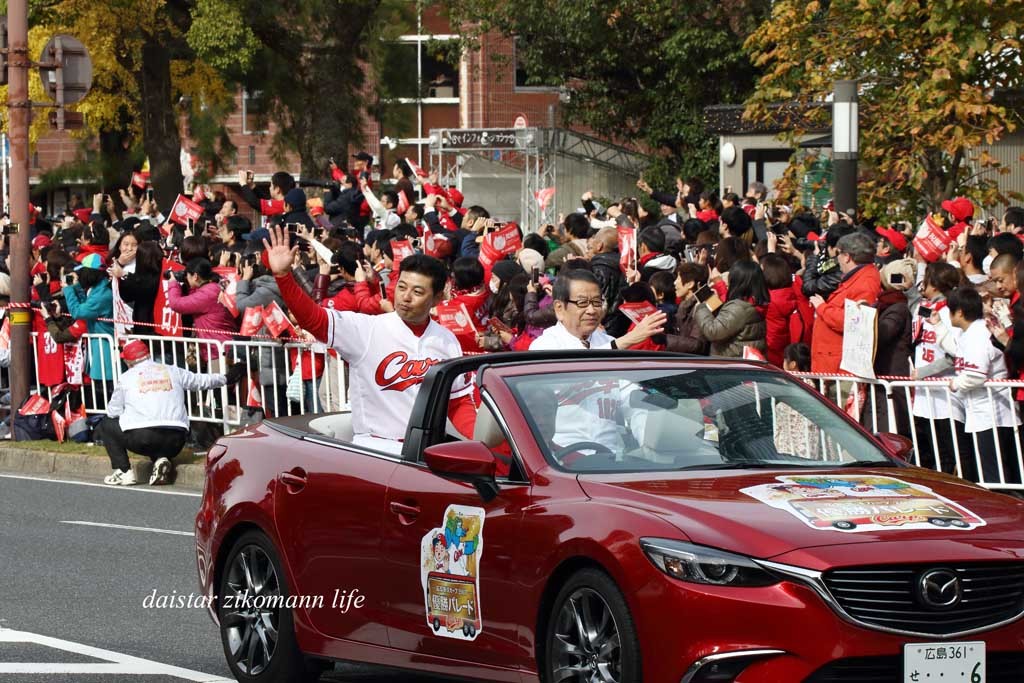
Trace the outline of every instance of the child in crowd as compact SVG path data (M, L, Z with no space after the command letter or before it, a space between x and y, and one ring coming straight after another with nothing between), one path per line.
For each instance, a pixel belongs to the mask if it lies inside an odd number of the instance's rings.
M954 357L955 376L948 382L963 418L956 421L962 478L978 482L978 461L985 482L1021 482L1020 472L1016 462L1016 447L1012 428L1020 424L1015 412L1011 390L1007 388L988 388L984 386L987 380L1006 379L1008 375L1004 355L993 344L985 321L982 299L977 290L967 286L954 289L946 298L952 327L961 331L958 339L954 338L951 328L943 323L938 313L933 313L929 322L935 327L939 344ZM1000 472L998 452L1002 455L1002 478Z

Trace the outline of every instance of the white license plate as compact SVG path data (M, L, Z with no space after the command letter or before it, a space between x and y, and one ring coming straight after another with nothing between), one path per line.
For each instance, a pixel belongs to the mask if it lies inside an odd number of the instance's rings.
M904 683L938 683L943 680L952 683L985 683L985 641L972 641L966 642L923 643L904 645L904 656L903 679Z

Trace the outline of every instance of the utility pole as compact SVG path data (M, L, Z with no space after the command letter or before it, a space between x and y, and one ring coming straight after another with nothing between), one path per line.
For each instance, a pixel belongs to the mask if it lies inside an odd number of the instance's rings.
M28 82L31 61L28 54L28 31L27 0L8 0L8 115L11 158L10 187L10 215L12 224L20 227L7 237L10 243L8 263L11 276L11 303L9 312L11 344L10 378L11 382L11 407L15 411L29 394L31 349L30 344L30 326L31 322L29 264L30 232L28 228L29 180L29 128L31 105Z

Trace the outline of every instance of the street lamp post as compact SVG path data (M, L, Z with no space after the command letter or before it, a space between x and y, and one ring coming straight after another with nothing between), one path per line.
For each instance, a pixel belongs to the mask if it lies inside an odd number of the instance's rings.
M836 211L840 213L851 209L856 213L857 207L857 167L859 146L858 125L858 104L857 81L836 81L832 108L833 118L832 140L833 144L833 195Z

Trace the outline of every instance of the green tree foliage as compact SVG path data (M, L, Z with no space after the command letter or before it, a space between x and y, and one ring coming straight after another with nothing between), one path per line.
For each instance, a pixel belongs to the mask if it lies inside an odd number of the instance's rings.
M564 109L566 123L587 126L603 136L638 145L666 158L655 166L665 175L695 175L708 179L717 178L716 143L704 128L702 109L709 104L741 102L749 95L757 74L743 49L743 41L768 13L769 1L759 0L744 3L697 0L683 3L676 0L521 0L513 3L488 0L444 0L455 26L463 32L465 47L472 48L480 36L492 31L517 38L517 56L535 83L565 87L570 97Z
M836 79L860 80L860 142L861 176L859 202L869 213L880 216L898 206L916 213L936 207L945 198L964 193L986 206L1007 199L997 191L997 174L1010 172L979 146L992 143L1015 129L1020 119L1016 111L1000 103L1001 91L1021 88L1020 36L1024 21L1024 4L1021 0L926 2L891 0L776 0L770 18L746 42L756 65L765 71L748 103L747 116L758 121L780 121L790 129L784 137L793 143L812 127L830 126L831 110L826 101ZM796 106L778 110L767 105L788 101Z

